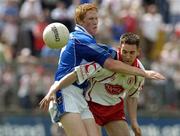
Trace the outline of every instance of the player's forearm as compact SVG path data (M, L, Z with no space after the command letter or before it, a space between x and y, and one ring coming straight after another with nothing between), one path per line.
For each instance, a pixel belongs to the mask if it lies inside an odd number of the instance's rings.
M131 66L124 63L120 61L114 60L109 58L109 59L106 60L104 64L104 68L105 68L111 71L119 73L123 73L128 74L141 76L145 77L146 75L145 71L141 69L134 67Z
M53 85L51 87L48 93L52 94L61 89L67 87L67 86L72 84L73 83L77 80L77 78L76 71L75 73L74 71L70 73L65 76L60 80L59 81L55 81Z
M59 82L57 86L57 88L58 90L66 87L70 85L76 81L77 79L77 75L75 71L72 72L63 77Z
M129 97L128 96L126 100L127 104L127 109L130 120L132 125L135 124L137 124L137 98Z

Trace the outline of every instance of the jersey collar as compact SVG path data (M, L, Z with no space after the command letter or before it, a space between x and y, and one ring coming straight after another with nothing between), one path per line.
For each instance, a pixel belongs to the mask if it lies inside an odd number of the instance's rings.
M94 38L91 34L87 32L87 31L83 26L76 24L75 29L76 31L80 31L83 32L93 38Z

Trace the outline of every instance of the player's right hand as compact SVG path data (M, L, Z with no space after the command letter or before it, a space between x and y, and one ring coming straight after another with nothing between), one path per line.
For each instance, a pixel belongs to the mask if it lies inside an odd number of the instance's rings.
M55 99L53 98L52 94L48 93L40 102L39 104L41 109L45 111L48 111L50 101Z
M151 70L145 70L146 75L145 78L153 79L158 80L165 80L166 78L161 74L155 71Z
M136 126L132 126L133 131L135 135L136 136L142 136L142 133L140 128L137 124Z

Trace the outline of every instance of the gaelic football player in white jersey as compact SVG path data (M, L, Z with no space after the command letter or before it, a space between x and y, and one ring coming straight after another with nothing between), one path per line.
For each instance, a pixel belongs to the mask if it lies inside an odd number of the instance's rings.
M105 128L109 136L130 136L128 125L126 121L124 110L124 99L127 104L127 109L130 119L132 128L134 132L135 136L141 136L141 131L137 121L137 100L139 96L140 90L142 89L144 82L144 78L139 76L130 75L118 73L111 72L105 69L100 69L91 79L91 84L87 90L85 97L88 102L90 110L93 114L97 124ZM142 69L145 69L141 63L138 59L139 53L140 47L139 49L139 44L140 40L138 35L131 33L126 33L121 36L120 41L120 48L117 49L117 60L121 61L129 65Z

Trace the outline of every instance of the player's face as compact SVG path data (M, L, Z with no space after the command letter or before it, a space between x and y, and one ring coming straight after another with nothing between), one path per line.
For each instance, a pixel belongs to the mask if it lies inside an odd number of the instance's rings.
M98 14L96 10L91 10L87 12L85 17L82 22L82 25L88 32L89 33L94 36L97 32L98 18Z
M127 64L130 65L132 65L134 61L139 54L139 50L135 44L133 45L126 44L122 44L121 47L121 56L122 54L121 58L122 56L122 61Z

